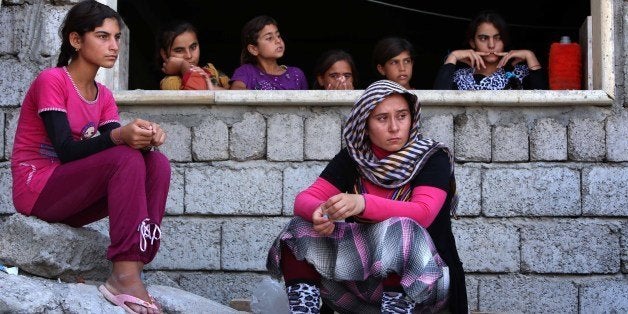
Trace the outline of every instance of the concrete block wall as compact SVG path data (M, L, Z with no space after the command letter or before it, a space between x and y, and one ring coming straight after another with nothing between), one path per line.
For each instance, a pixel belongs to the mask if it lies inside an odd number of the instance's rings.
M422 113L423 135L445 142L455 151L456 172L461 200L458 212L460 219L453 221L454 231L466 272L470 309L491 312L554 312L583 313L628 311L628 113L624 83L628 77L625 58L618 57L618 96L610 107L501 107L459 106L425 107ZM158 121L168 132L168 142L160 149L172 160L173 172L163 229L162 250L148 267L147 276L171 282L186 290L226 304L230 299L249 296L256 283L265 275L266 252L271 242L293 214L292 203L296 194L314 181L326 164L342 146L341 133L350 105L303 105L271 106L267 104L243 101L241 105L219 106L172 106L129 105L120 107L123 123L137 117ZM40 70L54 64L55 24L72 1L5 1L0 8L0 21L3 26L0 42L0 220L15 213L11 200L10 156L21 100L31 81ZM628 38L623 30L628 0L616 12L620 24L616 31L623 44L617 56L624 56ZM46 20L53 24L44 29L32 20Z
M628 125L628 119L609 110L596 108L580 108L579 112L566 114L551 108L518 108L519 122L498 108L473 109L456 107L434 109L426 106L423 110L425 137L448 139L456 151L456 173L461 199L458 220L453 221L456 237L467 274L471 309L486 311L505 311L515 308L524 312L542 311L550 303L550 309L587 313L602 301L611 302L616 309L628 309L628 266L628 192L628 154L620 154L628 144L627 136L611 147L604 139L618 136L616 125ZM265 271L266 256L269 245L293 214L292 203L296 194L313 182L341 146L341 130L350 106L258 106L249 104L245 107L167 108L159 106L121 106L123 120L139 117L159 121L168 133L168 143L160 150L172 159L173 173L163 230L162 250L153 263L148 266L149 274L165 275L184 288L223 303L233 298L248 296ZM7 216L14 212L10 204L10 171L8 157L0 164L2 213ZM604 132L587 137L580 134L593 127ZM5 124L5 134L12 133L13 121ZM536 156L532 151L533 147L545 147ZM596 116L600 110L608 114L603 120ZM12 108L7 115L16 116L18 108ZM3 146L10 153L10 138ZM617 161L608 160L612 151ZM591 141L602 141L605 145L595 144Z

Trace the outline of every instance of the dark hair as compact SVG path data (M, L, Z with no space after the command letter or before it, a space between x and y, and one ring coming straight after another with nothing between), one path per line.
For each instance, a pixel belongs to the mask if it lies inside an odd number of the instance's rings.
M372 59L375 66L379 65L383 65L389 60L400 54L405 51L409 53L411 58L414 60L416 54L413 45L407 40L403 38L399 37L387 37L378 41L374 47Z
M253 64L257 64L257 58L248 52L247 46L250 44L257 46L258 42L259 32L267 25L274 25L278 27L278 23L271 17L266 15L261 15L255 17L247 22L243 27L241 33L241 39L242 49L240 61L242 65L248 63Z
M468 45L470 41L474 40L477 30L480 25L484 23L489 23L493 25L498 31L502 41L504 44L504 50L507 51L510 43L510 36L508 26L502 16L496 12L491 10L485 10L487 11L482 11L474 17L474 18L469 24L467 28L465 41L465 45Z
M317 77L324 75L327 70L335 63L342 60L346 61L349 65L351 69L353 79L353 86L357 86L358 82L358 72L352 57L350 54L343 50L337 49L333 49L325 52L320 56L315 65L313 73L314 73L314 80L312 85L312 89L323 89L325 88L318 83Z
M103 25L105 19L110 18L116 19L121 29L124 27L123 21L118 13L109 7L93 0L86 0L75 4L69 11L65 17L61 26L59 33L62 42L58 59L57 66L67 66L70 60L76 57L77 52L71 44L68 36L75 31L81 38L85 33L93 31L95 28Z
M163 62L160 52L162 49L168 54L176 37L186 32L191 32L198 35L197 29L189 22L182 20L173 20L161 28L156 40L156 45L157 49L156 54L156 64L158 69L161 69Z

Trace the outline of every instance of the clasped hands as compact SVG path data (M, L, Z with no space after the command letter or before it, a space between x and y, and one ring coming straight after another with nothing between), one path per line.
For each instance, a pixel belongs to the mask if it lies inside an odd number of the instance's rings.
M329 236L334 230L335 227L334 220L342 220L352 216L359 215L364 211L365 205L365 200L362 194L353 194L341 193L331 197L314 211L312 217L312 221L314 230L323 236Z
M140 149L152 146L161 146L165 141L166 137L165 133L159 124L141 119L135 119L135 120L119 128L119 135L122 141L129 146L135 149Z

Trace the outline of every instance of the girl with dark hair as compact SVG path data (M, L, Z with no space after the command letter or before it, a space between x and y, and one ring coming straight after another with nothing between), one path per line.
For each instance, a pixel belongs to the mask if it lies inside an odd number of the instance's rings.
M325 51L318 59L314 68L314 79L312 89L341 90L353 90L358 83L358 73L353 59L350 54L342 50L336 49Z
M241 34L242 47L241 58L241 66L236 69L231 79L231 89L276 90L304 90L308 89L306 78L302 70L297 67L286 66L278 64L278 59L284 56L285 44L279 32L277 22L272 18L266 15L262 15L254 18L247 22L243 27Z
M472 49L455 50L449 53L439 70L434 85L434 89L473 90L535 89L547 89L547 79L541 65L536 56L531 50L510 50L510 38L507 24L500 15L492 11L483 11L474 18L469 25L466 34L466 42Z
M74 5L66 15L60 32L62 44L57 66L42 71L32 83L21 106L11 159L13 202L19 213L55 223L63 223L77 228L109 216L110 243L106 256L113 262L112 273L99 289L110 302L122 307L129 313L161 313L159 307L147 291L141 279L143 266L152 261L158 251L161 235L160 224L165 211L165 205L170 183L170 165L167 157L150 148L164 143L167 136L157 123L137 119L121 127L117 106L110 90L94 80L98 69L113 67L118 57L122 23L119 14L107 6L92 0L85 0Z
M343 131L346 146L327 165L315 182L297 195L294 204L294 217L276 238L268 253L267 268L271 275L284 279L292 313L319 313L321 299L334 310L340 313L429 313L442 311L454 313L468 313L464 273L451 227L450 215L454 214L457 202L453 158L448 148L441 143L420 135L420 105L417 96L393 81L381 80L370 85L354 104Z
M197 30L191 23L184 21L173 21L166 26L161 32L157 41L159 59L158 63L161 67L162 72L168 75L160 81L160 88L163 90L214 90L229 89L229 77L225 74L217 69L213 64L209 63L203 67L199 67L200 48L197 36Z
M373 61L379 74L384 78L398 83L407 89L413 89L410 84L413 72L413 64L415 56L415 51L413 45L406 39L398 37L387 37L378 41L375 46L373 52Z

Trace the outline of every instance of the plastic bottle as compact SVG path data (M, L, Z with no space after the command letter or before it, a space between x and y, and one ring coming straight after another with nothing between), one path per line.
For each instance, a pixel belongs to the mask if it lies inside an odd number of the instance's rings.
M582 65L580 44L576 43L572 43L569 36L562 36L559 43L552 43L550 49L548 66L549 82L550 89L555 90L574 90L581 89L582 75Z
M288 304L288 298L283 285L277 281L269 277L264 277L262 281L257 286L253 291L251 302L251 309L254 314L290 314L290 310Z

